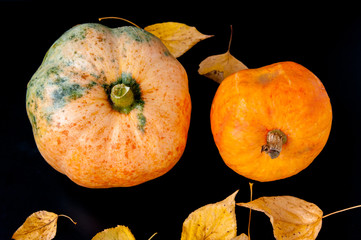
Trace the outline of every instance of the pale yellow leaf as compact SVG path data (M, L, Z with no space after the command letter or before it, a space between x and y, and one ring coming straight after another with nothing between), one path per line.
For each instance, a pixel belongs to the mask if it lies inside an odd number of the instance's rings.
M183 228L181 238L181 240L217 240L221 239L224 240L230 240L236 236L237 231L237 227L235 211L235 197L238 191L237 191L224 200L220 202L212 204L209 204L198 209L190 214L183 224Z
M242 234L230 240L249 240L249 238L246 234L242 233Z
M316 205L295 197L289 196L278 196L276 197L262 197L248 203L237 203L237 205L263 212L269 217L273 227L275 239L281 240L315 240L322 226L322 217L323 213L321 209Z
M247 67L246 66L227 51L227 52L223 54L215 55L208 57L200 63L198 73L199 71L199 74L203 75L219 83L220 83L228 76L241 70L247 69Z
M30 215L26 220L23 225L19 227L12 237L12 239L19 240L49 240L54 238L56 234L57 223L58 215L54 213L45 211L39 211Z
M160 23L148 26L143 29L147 31L158 37L168 49L173 56L177 58L181 56L198 42L207 38L212 37L211 35L205 35L199 32L195 27L191 27L187 25L182 23L172 22L166 22L164 23Z
M135 240L135 239L128 227L119 225L118 227L106 229L104 231L100 232L93 237L92 240Z

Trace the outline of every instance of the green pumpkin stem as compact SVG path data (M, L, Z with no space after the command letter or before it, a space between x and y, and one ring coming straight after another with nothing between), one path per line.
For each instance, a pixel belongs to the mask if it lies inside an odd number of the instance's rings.
M123 84L117 84L112 87L110 96L111 100L116 108L124 108L128 107L133 104L134 100L134 95L131 89L127 86L122 83Z
M277 158L280 154L282 149L282 145L286 143L287 141L287 137L285 133L284 133L279 129L275 129L270 131L269 131L267 135L267 144L263 145L261 149L261 152L265 152L273 159Z

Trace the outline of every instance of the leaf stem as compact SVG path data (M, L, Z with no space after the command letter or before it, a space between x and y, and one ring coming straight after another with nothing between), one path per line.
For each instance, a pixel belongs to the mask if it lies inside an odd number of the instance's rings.
M227 52L230 52L231 42L232 44L233 32L233 28L231 24L230 26L231 30L229 43Z
M73 220L73 219L66 215L60 214L62 215L58 215L58 217L62 216L60 217L66 217L67 218L75 225L78 223Z
M97 19L100 21L106 19L115 19L122 20L131 24L136 27L141 29L139 26L132 22L126 19L118 17L104 17Z
M248 239L251 240L250 232L251 216L252 209L250 207L249 216L248 231ZM250 190L250 202L253 201L253 183L249 182Z
M360 208L361 206L361 205L358 205L344 209L333 212L328 214L322 217L324 218L328 217L332 215L340 213L346 211L357 208Z
M252 210L250 207L249 211L248 222L248 240L251 240L251 222ZM249 182L249 187L251 196L250 200L251 198L250 202L254 201L253 200L253 183Z
M151 240L156 234L157 236L157 232L153 234L148 240Z

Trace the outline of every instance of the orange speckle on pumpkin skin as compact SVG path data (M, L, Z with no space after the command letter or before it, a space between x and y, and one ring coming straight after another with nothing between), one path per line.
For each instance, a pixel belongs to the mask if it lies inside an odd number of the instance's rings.
M86 73L82 73L81 76L81 78L85 80L86 79L90 76L90 75Z
M64 131L60 132L66 136L68 136L69 132L68 130L62 130Z

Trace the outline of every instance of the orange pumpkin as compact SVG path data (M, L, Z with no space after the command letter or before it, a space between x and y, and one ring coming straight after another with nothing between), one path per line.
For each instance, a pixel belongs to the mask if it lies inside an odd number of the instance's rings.
M72 28L58 39L49 50L41 65L28 84L26 103L27 111L33 130L36 143L42 155L49 164L79 185L92 188L102 188L134 186L158 177L169 171L181 157L185 148L190 121L191 103L186 72L182 66L170 53L157 37L141 29L133 27L124 27L112 29L99 24L82 24Z
M322 150L326 143L330 132L332 119L332 111L330 101L326 91L320 80L306 68L293 62L282 62L256 69L242 70L226 78L220 85L215 95L211 109L211 128L216 145L225 163L237 173L251 179L263 182L281 179L295 175L308 166Z

